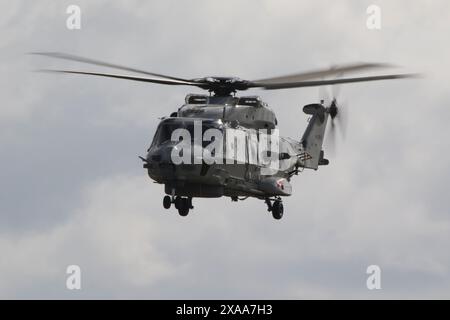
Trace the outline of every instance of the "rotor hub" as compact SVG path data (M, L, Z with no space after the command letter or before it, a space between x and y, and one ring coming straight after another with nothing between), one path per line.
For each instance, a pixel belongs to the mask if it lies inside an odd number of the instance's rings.
M200 87L213 93L217 96L228 96L234 93L239 90L239 91L248 90L248 81L241 79L237 77L206 77L204 78L195 79L192 81L199 83Z
M336 102L336 100L334 99L331 104L329 108L328 107L328 111L332 119L333 119L337 116L338 112L338 108Z

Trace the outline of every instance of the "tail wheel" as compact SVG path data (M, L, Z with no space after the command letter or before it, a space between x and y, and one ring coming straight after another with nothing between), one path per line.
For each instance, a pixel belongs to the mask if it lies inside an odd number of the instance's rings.
M279 220L283 217L284 210L282 201L277 200L273 203L272 208L272 214L274 219Z

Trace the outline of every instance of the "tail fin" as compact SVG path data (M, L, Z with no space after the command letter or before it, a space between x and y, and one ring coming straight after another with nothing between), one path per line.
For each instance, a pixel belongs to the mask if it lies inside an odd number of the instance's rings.
M310 119L307 127L301 139L301 143L303 150L299 157L298 163L300 167L308 168L317 170L319 165L327 165L329 161L323 158L322 144L323 144L326 126L329 114L324 106L320 104L308 104L302 110L307 114L313 115Z

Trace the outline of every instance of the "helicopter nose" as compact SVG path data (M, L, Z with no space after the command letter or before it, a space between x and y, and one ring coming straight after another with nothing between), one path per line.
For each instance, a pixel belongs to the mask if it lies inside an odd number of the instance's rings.
M169 164L181 164L185 165L196 164L201 164L203 161L203 151L204 149L202 145L192 144L188 146L181 144L169 144L160 146L156 149L149 152L147 156L147 161L156 165ZM173 157L177 157L174 159Z
M148 159L149 161L158 163L160 162L162 157L161 156L160 154L153 154L149 156Z
M162 147L164 148L159 148L159 149L148 153L147 158L148 162L157 164L162 163L171 163L171 159L170 156L172 149L172 147Z
M177 153L178 146L177 146L173 144L167 144L161 146L151 154L149 154L149 161L150 161L156 164L173 164L172 157L172 153Z
M165 146L165 147L161 149L161 151L160 155L161 159L160 161L166 163L172 163L172 159L171 157L172 151L174 148L174 146Z

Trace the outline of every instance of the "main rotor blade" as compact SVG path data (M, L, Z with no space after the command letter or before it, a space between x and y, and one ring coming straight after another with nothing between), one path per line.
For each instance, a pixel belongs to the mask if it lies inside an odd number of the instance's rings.
M163 78L168 79L182 81L188 81L190 80L169 76L166 75L150 72L143 70L124 66L110 63L83 57L69 54L54 52L34 52L30 54L47 56L54 58L75 61L88 64L101 66L113 68L121 70L127 71L144 74Z
M252 83L259 84L277 84L291 82L298 82L311 79L317 78L321 78L329 76L338 76L344 73L366 70L367 69L382 68L393 67L392 65L381 63L361 63L357 64L352 64L340 66L332 67L328 69L317 70L305 72L289 75L277 77L263 79L251 81Z
M418 74L394 74L392 75L387 75L375 76L352 78L337 79L327 80L307 81L293 82L279 83L275 84L269 83L257 83L259 84L250 83L248 87L260 87L268 90L285 89L289 88L306 87L310 87L317 86L338 84L345 83L365 82L372 81L385 80L418 77Z
M130 80L135 81L155 83L161 84L172 85L182 85L197 86L201 87L203 83L194 82L188 81L182 81L171 79L159 79L143 77L132 76L126 75L111 74L107 73L87 72L82 71L66 70L51 70L46 69L42 70L37 70L43 72L64 73L75 74L90 75L106 77L122 79Z

